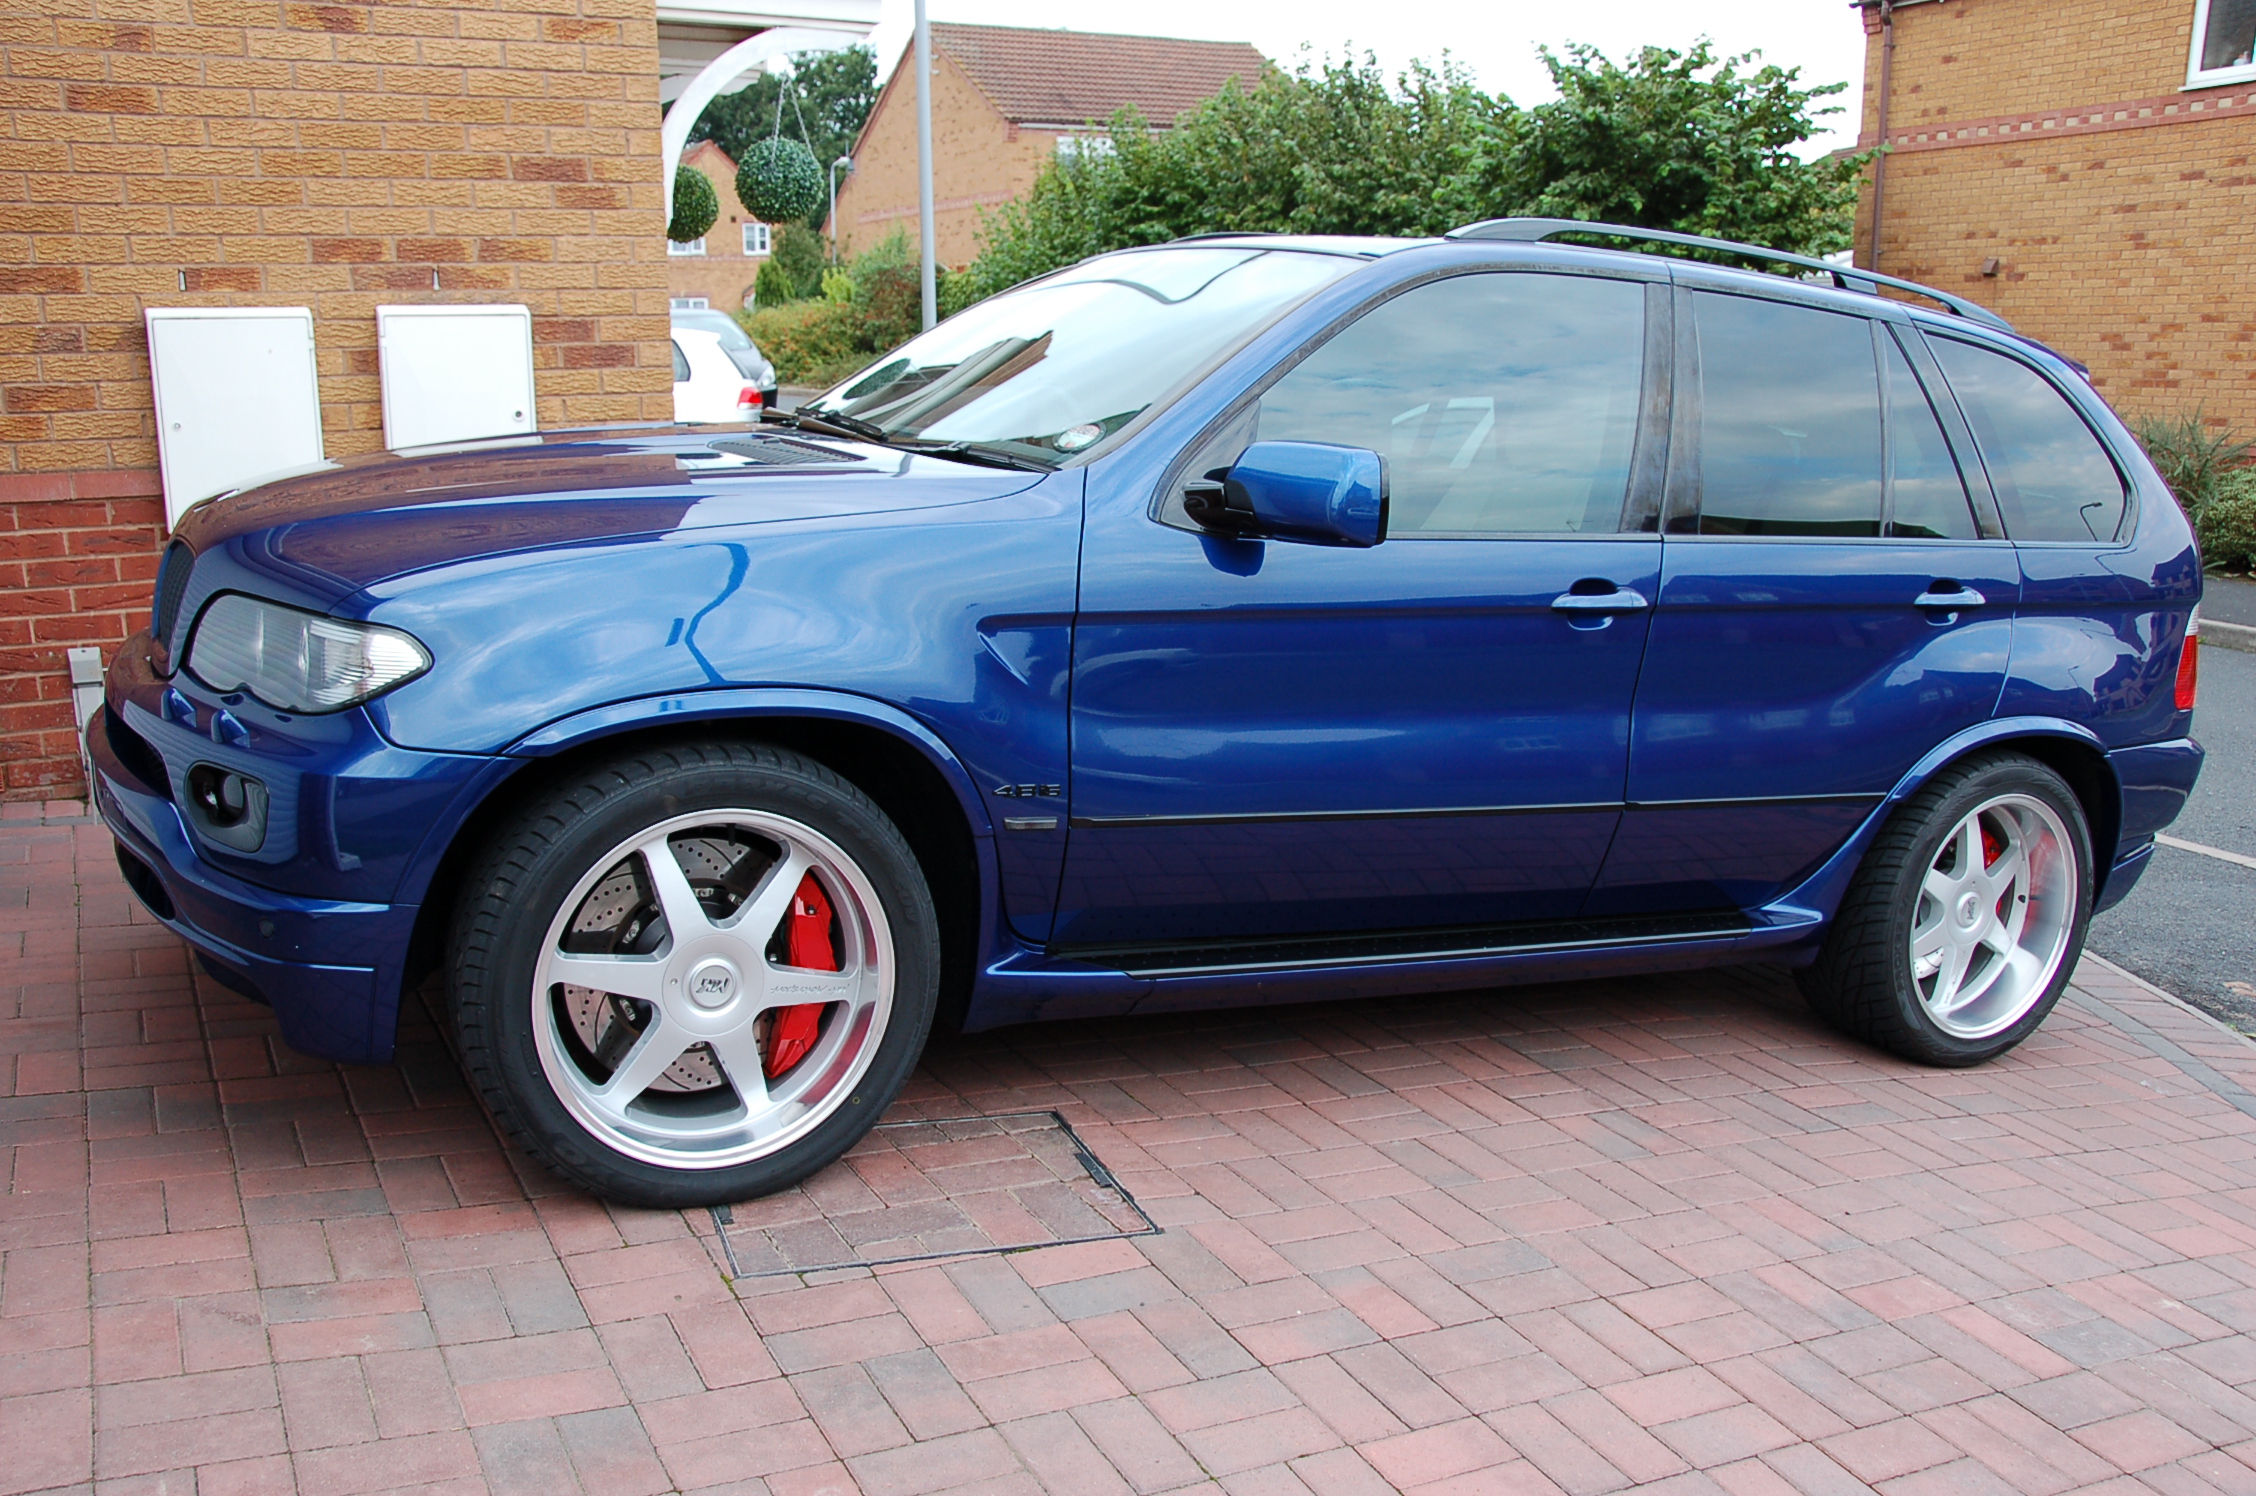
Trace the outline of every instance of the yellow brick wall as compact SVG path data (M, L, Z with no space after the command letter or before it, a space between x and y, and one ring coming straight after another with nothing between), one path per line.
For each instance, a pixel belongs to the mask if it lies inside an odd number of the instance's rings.
M2248 290L2255 265L2256 86L2184 90L2195 0L1946 0L1898 10L1889 133L1900 145L1888 160L1879 268L1966 296L2001 313L2021 331L2092 367L2095 385L2125 415L2203 411L2212 419L2256 436L2256 299ZM1877 139L1879 36L1869 34L1863 121L1866 145ZM1870 262L1870 184L1860 205L1856 258ZM1978 120L1989 133L1923 150L1916 137L1935 139Z
M520 302L534 310L539 418L544 426L669 416L670 382L659 176L656 27L648 0L503 0L475 6L402 0L330 5L253 0L39 0L0 11L0 473L151 468L156 458L142 311L151 306L306 304L314 309L327 451L346 456L382 445L374 309L379 302Z
M982 214L1024 194L1056 149L1056 133L1012 127L954 60L936 46L932 94L936 257L940 264L961 268L977 255ZM899 231L915 244L919 229L913 50L907 53L879 100L855 150L856 172L839 184L838 230L845 248L867 249Z

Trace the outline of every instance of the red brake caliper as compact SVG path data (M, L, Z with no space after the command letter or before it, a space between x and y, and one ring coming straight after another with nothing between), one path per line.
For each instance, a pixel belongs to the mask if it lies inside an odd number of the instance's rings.
M815 877L809 872L795 891L788 916L787 962L802 969L833 971L841 969L831 938L833 910ZM764 1067L767 1077L778 1077L799 1061L813 1046L819 1034L819 1022L824 1003L788 1006L775 1010Z
M1996 864L2006 851L2006 841L1985 821L1980 825L1985 869ZM1995 911L2000 921L2006 918L2006 904L2011 895L2010 890L2000 896Z

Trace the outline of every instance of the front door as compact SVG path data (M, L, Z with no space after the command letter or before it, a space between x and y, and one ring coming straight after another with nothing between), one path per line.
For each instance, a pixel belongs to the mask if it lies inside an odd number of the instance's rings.
M1677 397L1663 574L1632 731L1627 814L1588 908L1592 914L1651 913L1764 904L1816 869L1928 750L1994 711L2003 684L2020 575L2012 546L1975 516L1940 410L1964 443L1963 428L1929 364L1933 399L1912 366L1926 349L1879 320L1773 299L1702 290L1680 293Z
M1232 411L1176 470L1156 507L1149 491L1105 494L1093 477L1072 685L1072 816L1054 949L1165 948L1375 932L1453 931L1575 916L1613 835L1623 794L1629 714L1662 547L1655 535L1624 532L1624 509L1658 496L1658 453L1640 454L1640 412L1654 400L1646 366L1648 304L1665 325L1666 290L1645 280L1490 271L1426 282L1381 303ZM1180 483L1226 466L1250 441L1283 439L1367 446L1387 456L1392 490L1389 538L1369 551L1212 537L1182 517Z

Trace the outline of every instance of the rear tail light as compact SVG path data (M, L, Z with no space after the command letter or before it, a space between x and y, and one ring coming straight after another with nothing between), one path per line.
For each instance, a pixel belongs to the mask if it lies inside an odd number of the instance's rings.
M2189 621L2181 649L2175 684L2175 706L2178 711L2191 711L2195 705L2198 685L2199 629L2198 611Z
M735 405L741 410L748 408L756 410L762 407L762 398L759 390L751 384L744 384L741 389Z

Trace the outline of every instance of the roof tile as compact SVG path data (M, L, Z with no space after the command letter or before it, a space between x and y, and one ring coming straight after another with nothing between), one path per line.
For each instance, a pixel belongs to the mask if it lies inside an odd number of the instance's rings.
M1251 44L936 22L931 27L934 47L952 56L1011 123L1079 124L1106 121L1122 106L1133 106L1148 122L1164 126L1219 91L1234 76L1249 88L1268 65Z

